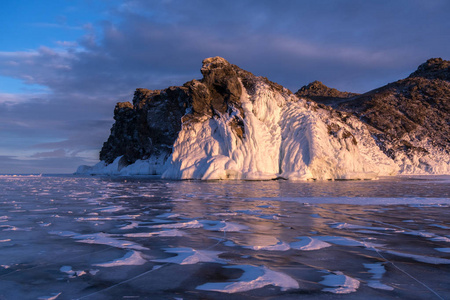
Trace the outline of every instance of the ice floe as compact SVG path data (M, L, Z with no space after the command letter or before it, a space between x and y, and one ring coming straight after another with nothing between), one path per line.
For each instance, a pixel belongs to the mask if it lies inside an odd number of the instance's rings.
M298 289L299 285L297 281L288 275L280 272L274 271L264 266L240 265L236 265L232 266L224 266L224 268L235 268L243 270L244 272L241 277L230 282L222 282L208 283L198 286L196 289L200 290L222 292L223 293L235 293L248 291L260 288L269 285L278 286L283 291L291 289Z

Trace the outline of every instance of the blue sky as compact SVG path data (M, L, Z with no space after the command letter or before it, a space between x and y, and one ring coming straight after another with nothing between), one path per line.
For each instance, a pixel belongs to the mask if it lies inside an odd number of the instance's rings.
M407 76L430 57L450 58L450 0L411 0L369 1L357 0L289 1L248 0L236 1L198 0L166 0L156 1L134 0L94 1L82 0L38 1L4 0L0 4L0 173L72 173L79 164L95 164L102 143L108 138L115 102L130 100L135 89L141 87L155 89L181 84L194 78L200 78L201 59L212 56L221 56L247 70L281 84L294 91L314 80L319 80L340 90L362 93Z

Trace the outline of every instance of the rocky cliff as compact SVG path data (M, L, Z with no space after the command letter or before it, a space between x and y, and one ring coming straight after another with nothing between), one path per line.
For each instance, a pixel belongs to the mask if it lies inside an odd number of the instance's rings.
M296 94L264 77L259 77L236 66L219 57L204 59L201 70L202 80L193 80L180 87L170 87L164 90L137 89L132 102L117 103L114 112L115 121L109 138L104 144L100 154L100 163L93 167L81 166L77 172L87 174L156 174L166 178L193 179L363 179L400 172L433 173L444 173L449 171L448 98L448 63L441 60L430 60L406 79L362 95L338 91L316 82L302 88ZM381 116L385 114L390 117L385 120ZM323 103L332 104L333 108Z
M449 173L450 141L450 62L436 57L421 65L406 79L400 80L364 94L352 98L335 106L339 110L353 113L368 125L369 130L382 150L398 164L402 173Z

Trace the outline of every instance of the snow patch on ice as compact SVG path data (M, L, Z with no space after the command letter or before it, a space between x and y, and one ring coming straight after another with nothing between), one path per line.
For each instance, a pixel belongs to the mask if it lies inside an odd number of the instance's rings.
M177 237L186 236L187 234L180 230L176 229L167 229L169 230L164 230L152 232L148 232L134 233L124 234L124 236L129 237L135 237L139 238L156 236L163 237Z
M450 248L435 248L435 250L446 253L450 253Z
M72 278L79 277L87 274L86 273L86 272L82 270L78 271L73 270L71 266L63 266L60 268L60 272L65 273L70 277L68 278Z
M332 246L329 243L322 241L319 239L307 236L302 236L304 237L298 237L295 239L300 239L300 241L290 243L290 247L293 249L302 250L306 251L317 250Z
M402 257L410 258L420 262L432 264L450 264L450 259L441 258L437 257L433 257L420 255L407 253L400 252L396 251L388 250L383 252Z
M331 228L340 229L366 229L370 230L387 231L392 231L396 229L392 228L377 227L369 226L364 226L346 223L335 223L330 225Z
M268 237L268 239L264 241L268 243L265 243L256 245L248 246L244 247L246 248L254 250L278 251L286 251L290 249L290 245L285 242L281 241L276 238L272 237ZM258 242L263 242L260 238Z
M155 259L151 261L155 262L168 263L173 263L182 265L191 264L196 264L202 262L208 262L212 263L227 264L226 260L221 259L217 256L224 252L204 250L198 250L190 248L186 248L164 248L165 252L177 254L177 256L164 259Z
M383 244L379 244L367 242L363 242L359 241L349 238L338 236L318 236L317 239L323 241L334 244L338 245L347 246L357 246L369 248L381 247L385 246Z
M321 291L331 292L337 294L346 294L354 292L359 288L360 282L353 278L346 275L339 271L336 271L331 274L325 275L323 280L319 283L323 285L329 286L332 288L325 288Z
M373 275L369 281L367 282L369 287L375 288L376 289L389 290L393 290L394 288L390 286L384 284L380 282L380 280L386 271L383 265L383 263L375 263L371 264L363 264L365 268L369 269L369 272L373 274Z
M121 258L108 262L96 264L94 264L94 266L105 267L113 267L129 265L141 265L146 263L147 261L142 257L142 253L137 251L132 250L127 253Z
M236 265L234 266L226 266L223 268L237 268L243 270L244 272L242 276L233 282L224 282L208 283L198 286L196 289L200 290L222 292L223 293L233 293L244 292L264 287L264 286L271 285L280 287L282 291L299 288L298 282L286 274L274 271L264 266L259 267L250 265Z
M77 242L91 244L98 244L107 245L113 247L125 249L144 250L149 250L149 249L138 244L134 242L118 239L114 238L113 235L101 232L92 234L79 234L74 232L68 231L49 231L49 234L52 234L66 237L70 237L77 240Z
M177 229L184 228L188 229L193 228L202 228L204 225L200 222L197 220L192 220L194 221L183 222L177 223L165 224L153 225L149 227L154 228L158 228Z
M448 226L443 225L439 224L432 224L428 225L431 226L443 229L448 229L446 230L450 229L450 227Z
M221 221L200 221L203 225L205 230L216 231L233 232L237 232L241 231L248 230L247 226L231 222Z
M62 293L63 292L58 292L60 293L54 293L50 296L41 296L36 299L40 300L54 300L58 298Z

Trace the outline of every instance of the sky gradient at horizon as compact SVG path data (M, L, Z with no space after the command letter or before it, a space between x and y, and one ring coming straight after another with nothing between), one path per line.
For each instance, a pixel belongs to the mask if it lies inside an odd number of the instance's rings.
M151 1L137 0L114 0L42 1L5 0L0 5L0 174L41 173L72 173L81 164L95 164L98 160L98 153L110 130L115 103L119 101L131 101L135 88L159 89L201 78L200 70L202 58L219 56L257 75L264 76L294 91L315 80L340 90L362 93L408 76L422 63L433 57L450 58L450 0L406 0L358 1L354 0L292 1L244 0L240 1L174 0Z

